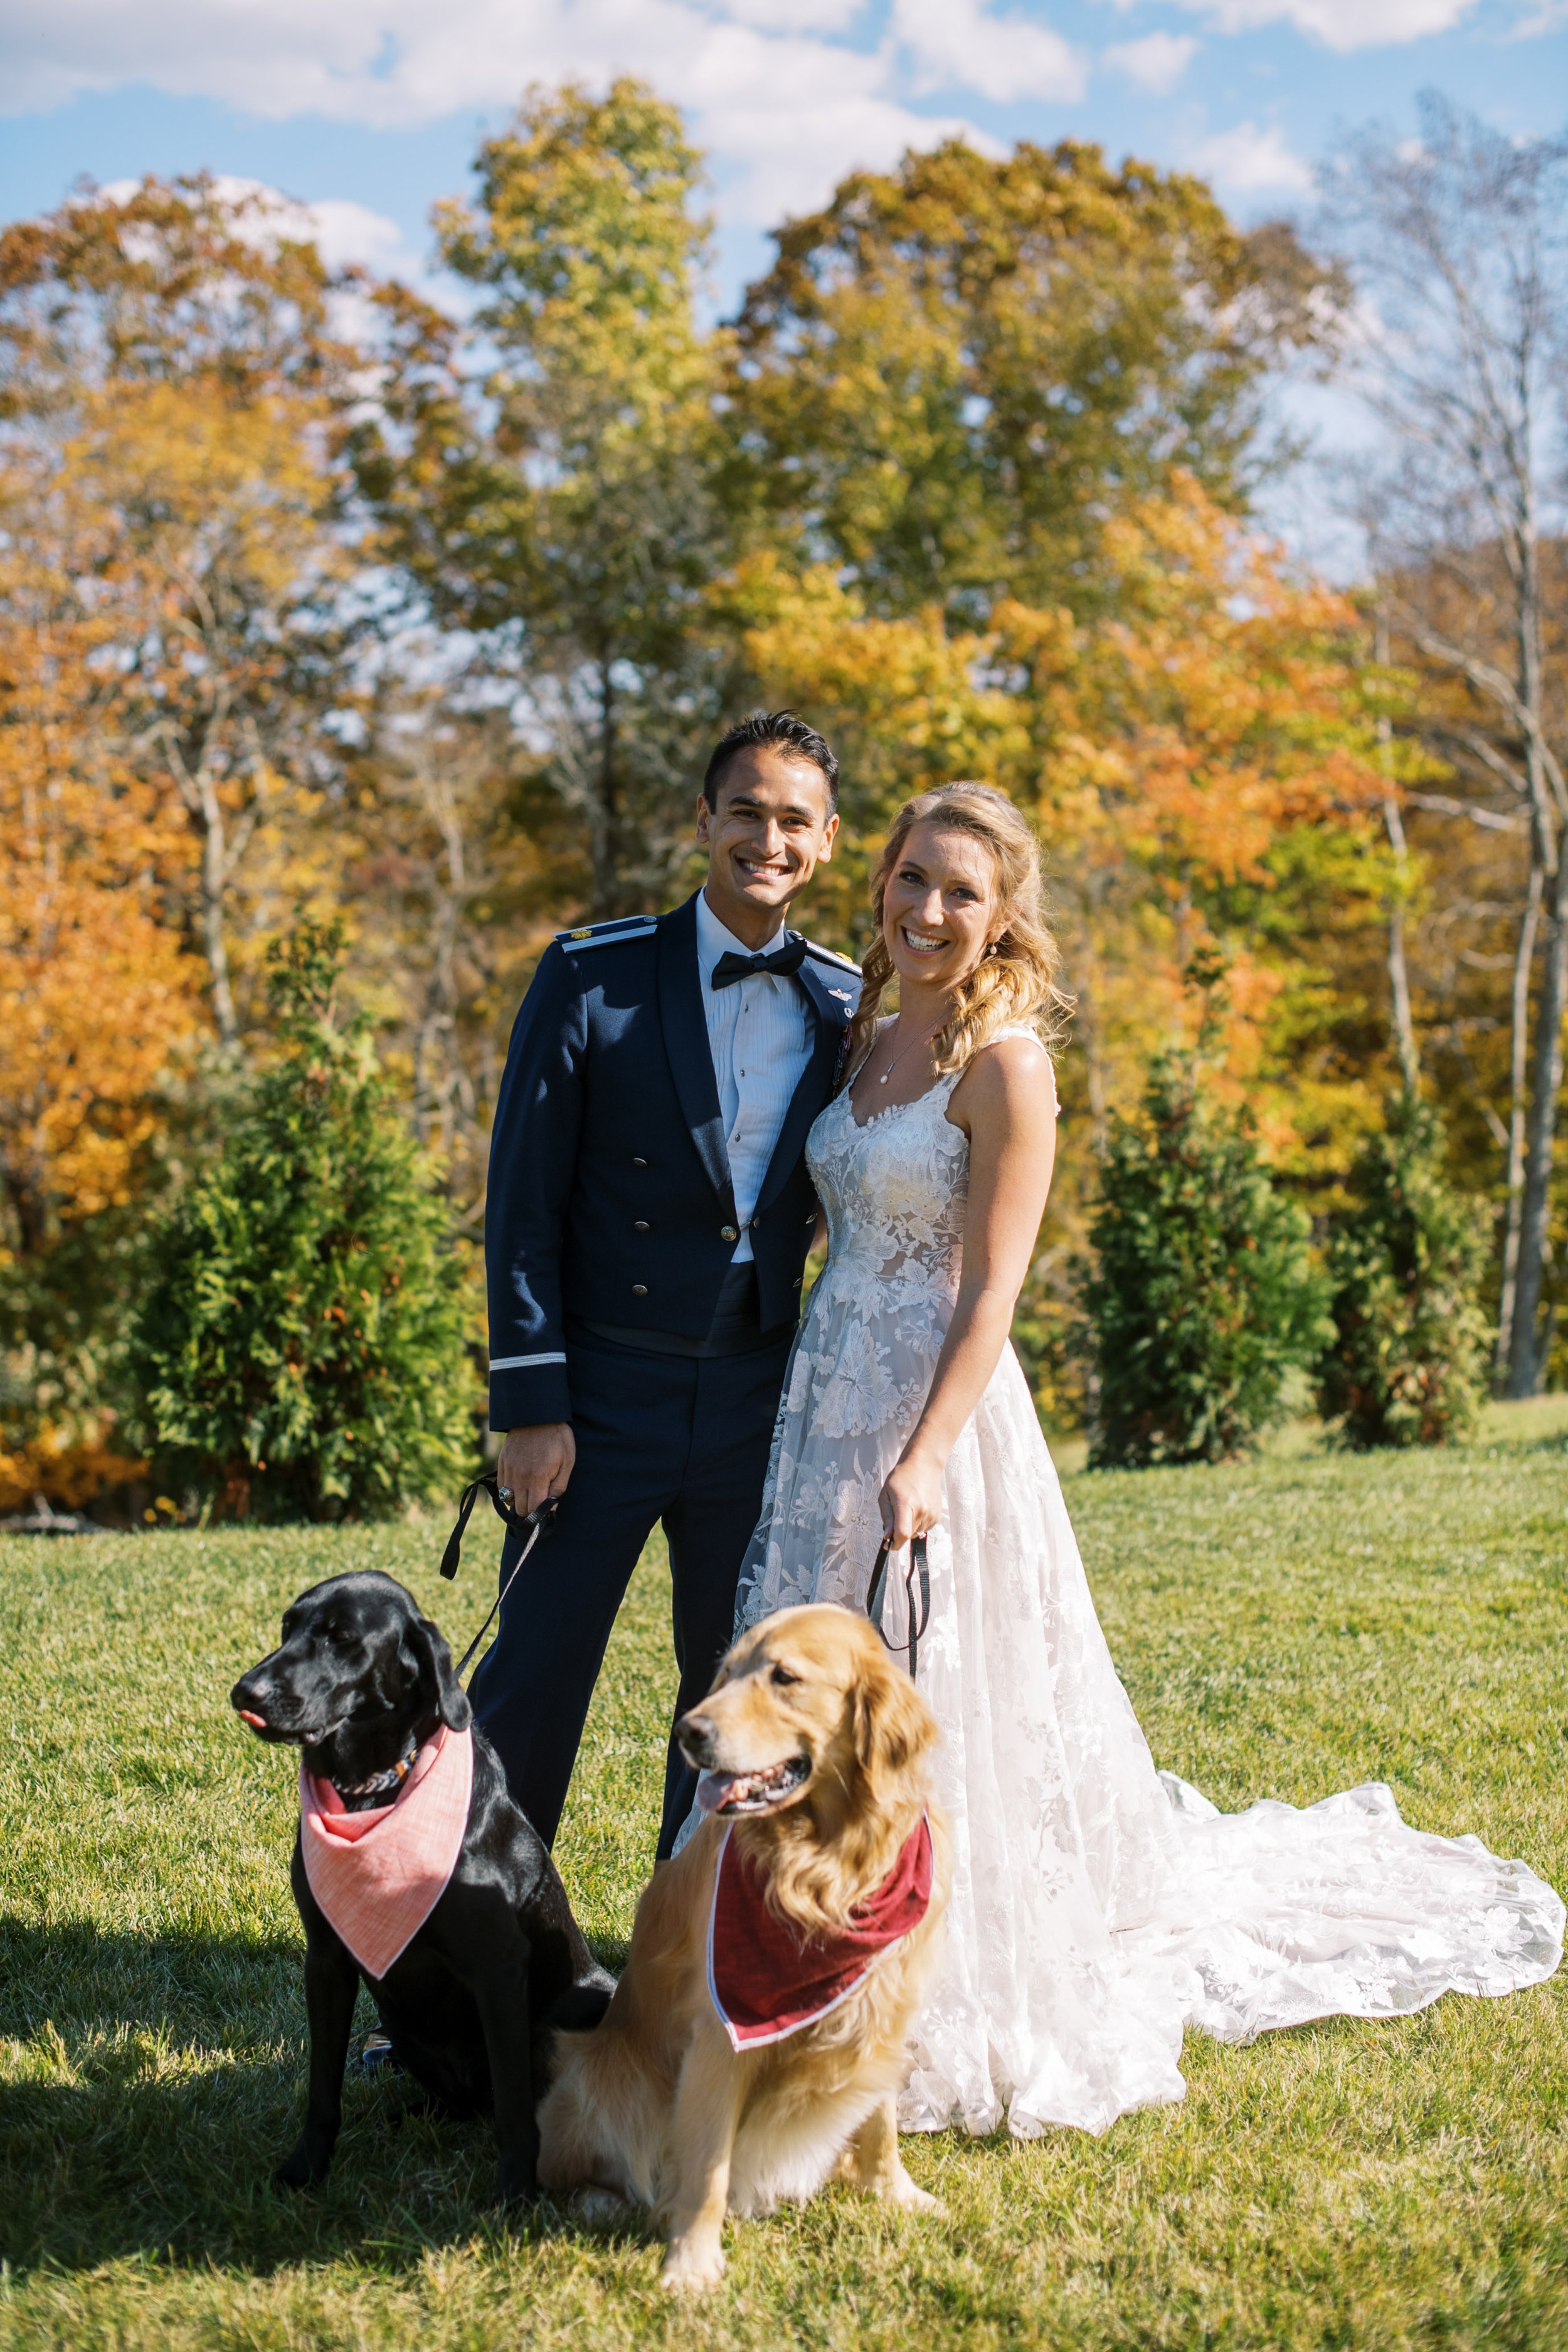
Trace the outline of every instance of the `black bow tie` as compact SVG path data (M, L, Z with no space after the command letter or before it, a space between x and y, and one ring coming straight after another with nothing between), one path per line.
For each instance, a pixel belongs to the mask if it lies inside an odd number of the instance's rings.
M711 973L710 985L716 992L745 978L757 975L790 976L798 971L805 959L807 945L802 936L786 934L784 944L770 955L760 952L748 956L728 951L721 955Z

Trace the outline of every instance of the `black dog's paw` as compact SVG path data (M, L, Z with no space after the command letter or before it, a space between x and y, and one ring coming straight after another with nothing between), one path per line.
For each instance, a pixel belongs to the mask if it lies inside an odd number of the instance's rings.
M531 2155L502 2154L498 2166L497 2181L497 2201L502 2208L535 2204L539 2196L536 2160Z
M327 2175L331 2157L331 2147L323 2149L306 2134L271 2175L274 2187L291 2191L298 2191L319 2186Z

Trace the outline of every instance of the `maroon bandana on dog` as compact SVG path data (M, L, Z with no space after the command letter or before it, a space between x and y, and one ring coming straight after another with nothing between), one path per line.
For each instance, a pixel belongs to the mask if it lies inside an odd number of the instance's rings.
M881 1953L921 1923L930 1906L934 1874L930 1825L923 1815L885 1879L843 1929L809 1937L769 1911L754 1867L731 1844L729 1826L721 1843L708 1937L708 1987L718 2015L736 2052L781 2041L827 2015L858 1988Z

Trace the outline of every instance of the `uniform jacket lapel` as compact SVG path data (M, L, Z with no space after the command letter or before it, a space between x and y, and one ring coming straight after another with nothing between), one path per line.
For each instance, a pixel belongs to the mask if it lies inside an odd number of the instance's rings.
M716 1193L734 1216L731 1179L699 976L697 958L696 895L660 921L658 939L657 978L659 1014L666 1049L685 1121Z
M785 1181L803 1151L809 1129L828 1100L851 1010L834 997L808 957L796 975L810 1002L816 1026L816 1041L810 1059L792 1098L757 1204L758 1213L766 1207Z

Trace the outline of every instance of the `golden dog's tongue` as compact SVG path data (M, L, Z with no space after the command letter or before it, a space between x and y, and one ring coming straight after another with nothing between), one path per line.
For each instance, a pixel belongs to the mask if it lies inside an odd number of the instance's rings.
M698 1805L704 1813L720 1812L729 1813L765 1811L788 1800L806 1777L808 1768L803 1759L795 1759L739 1773L710 1769L702 1772L698 1788Z

